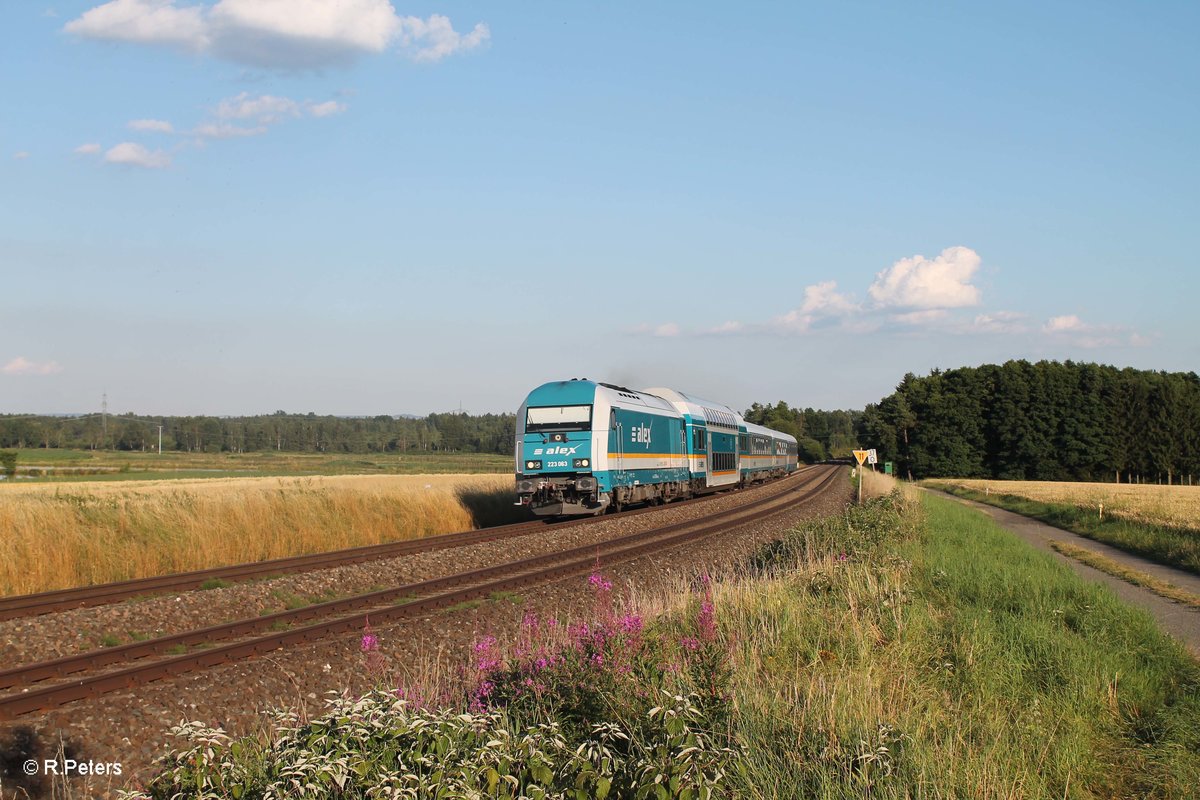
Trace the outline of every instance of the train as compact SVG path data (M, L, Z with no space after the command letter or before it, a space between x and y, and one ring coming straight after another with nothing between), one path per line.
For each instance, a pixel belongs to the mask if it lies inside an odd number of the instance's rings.
M798 446L794 436L750 423L730 407L667 388L632 389L608 383L576 378L543 384L530 392L517 412L515 455L517 505L527 506L535 515L549 517L597 515L633 504L659 504L789 475L798 469Z

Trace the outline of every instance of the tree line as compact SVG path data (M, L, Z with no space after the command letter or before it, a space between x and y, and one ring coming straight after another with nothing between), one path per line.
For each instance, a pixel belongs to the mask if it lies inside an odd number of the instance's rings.
M383 453L434 452L512 453L516 417L512 414L435 413L421 418L378 416L363 418L277 413L242 417L109 415L94 414L77 417L41 416L0 416L0 448L60 448L156 452L162 426L162 450L179 452L234 453L272 450L309 453Z
M1087 363L1013 360L1002 364L933 372L924 378L907 373L893 393L862 411L857 433L864 446L877 448L880 460L896 462L899 474L914 477L988 477L997 479L1166 482L1178 483L1200 472L1200 379L1195 372L1177 373L1138 370Z
M792 435L797 439L800 459L808 463L813 463L831 458L848 457L858 445L858 429L861 423L862 412L851 410L824 410L791 408L786 402L781 401L773 405L753 404L742 416L749 422Z
M857 447L875 447L881 460L894 462L897 475L915 477L989 477L999 479L1178 482L1200 474L1200 378L1195 374L1145 371L1086 363L1018 360L995 365L934 371L927 376L906 375L893 393L861 411L801 409L781 401L774 404L755 403L743 413L747 421L795 435L802 460L809 462L846 456ZM160 425L164 451L219 453L275 450L310 453L373 453L456 452L511 454L515 433L514 414L439 413L420 418L386 416L353 418L279 412L243 417L111 415L96 414L77 417L0 415L0 448L58 448L156 451Z

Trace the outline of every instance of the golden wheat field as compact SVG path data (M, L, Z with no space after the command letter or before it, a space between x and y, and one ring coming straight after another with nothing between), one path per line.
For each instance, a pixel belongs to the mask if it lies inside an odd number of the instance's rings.
M511 475L464 475L340 476L34 484L0 486L0 594L21 594L419 537L473 528L482 514L508 503L512 488Z
M987 480L977 479L944 479L928 482L930 486L951 485L978 491L1013 495L1040 502L1057 503L1098 509L1103 504L1105 514L1136 521L1190 529L1200 528L1200 486L1173 486L1138 484Z

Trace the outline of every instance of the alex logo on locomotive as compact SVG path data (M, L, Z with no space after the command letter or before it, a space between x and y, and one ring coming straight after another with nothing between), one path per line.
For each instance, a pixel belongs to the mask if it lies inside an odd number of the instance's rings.
M639 424L630 429L631 437L631 442L641 444L650 445L652 436L652 426L644 426Z

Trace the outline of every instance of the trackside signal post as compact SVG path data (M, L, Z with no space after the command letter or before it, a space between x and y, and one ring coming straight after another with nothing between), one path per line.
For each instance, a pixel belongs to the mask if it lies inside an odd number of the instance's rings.
M853 450L853 454L857 461L858 465L858 503L861 504L862 500L862 475L863 471L862 466L872 452L865 450Z

